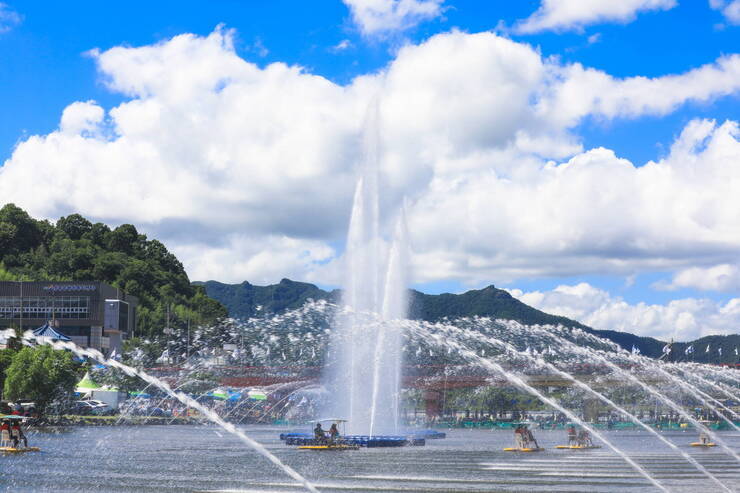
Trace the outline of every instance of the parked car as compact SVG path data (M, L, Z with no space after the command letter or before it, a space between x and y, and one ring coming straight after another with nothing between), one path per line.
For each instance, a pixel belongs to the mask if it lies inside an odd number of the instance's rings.
M159 407L151 407L147 410L147 414L150 416L159 417L172 417L172 412L168 410L163 409Z
M85 401L75 401L72 405L68 412L73 415L80 415L84 416L93 414L93 410L95 406Z
M133 404L131 405L124 405L121 409L121 413L133 416L142 416L165 417L172 417L172 411L155 406L151 406L144 404Z
M74 414L83 415L110 415L114 413L114 410L105 403L98 400L81 400L79 401L75 401L72 410Z

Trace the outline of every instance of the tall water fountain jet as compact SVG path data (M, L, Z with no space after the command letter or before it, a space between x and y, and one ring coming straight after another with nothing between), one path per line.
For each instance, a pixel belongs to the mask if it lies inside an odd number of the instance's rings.
M362 168L355 192L346 248L346 278L342 303L347 308L336 317L337 333L331 349L336 358L330 368L329 385L333 390L333 400L329 413L349 419L348 431L353 434L369 434L389 433L397 431L400 384L401 341L396 324L366 323L368 313L388 319L405 318L407 309L406 294L406 238L405 219L402 213L386 263L381 254L382 240L380 236L379 197L379 157L378 108L376 103L370 107L365 125Z

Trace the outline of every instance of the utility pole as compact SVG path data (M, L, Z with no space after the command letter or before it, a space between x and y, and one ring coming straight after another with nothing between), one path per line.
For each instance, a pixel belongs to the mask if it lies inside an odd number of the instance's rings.
M170 324L170 304L169 301L167 305L166 322L166 327L164 332L167 334L167 341L168 359L171 365L173 361L172 355L170 350L172 346L170 337L171 333Z
M23 282L21 279L20 284L20 320L19 322L21 335L23 332L23 308L24 310L23 301Z
M190 355L190 318L188 318L187 323L187 336L186 355L187 359L189 359Z

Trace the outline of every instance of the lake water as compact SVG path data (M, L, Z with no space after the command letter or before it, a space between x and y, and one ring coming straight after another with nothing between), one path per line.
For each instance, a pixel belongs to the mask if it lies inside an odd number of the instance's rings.
M323 492L427 492L442 493L465 492L648 492L656 489L608 449L584 451L560 451L551 448L565 440L563 431L535 432L537 439L547 450L536 455L502 452L514 442L512 432L472 430L450 430L446 440L428 440L426 446L395 449L365 449L343 452L320 452L304 451L283 445L276 436L286 428L248 426L245 431L310 480ZM146 492L191 491L287 492L302 491L285 474L218 428L207 426L139 426L133 427L69 428L60 433L38 433L30 436L31 445L41 446L42 453L0 457L0 490L66 492ZM646 432L606 432L614 443L627 452L672 491L693 492L719 489L691 465ZM665 436L686 450L727 485L740 491L740 463L717 449L695 449L687 445L697 437L693 432L666 432ZM740 434L725 431L721 436L736 450L740 449Z

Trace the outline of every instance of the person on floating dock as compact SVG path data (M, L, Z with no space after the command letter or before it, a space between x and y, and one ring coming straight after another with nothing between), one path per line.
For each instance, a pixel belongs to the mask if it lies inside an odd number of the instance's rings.
M315 439L321 441L319 442L324 442L326 438L324 431L321 425L321 423L317 423L316 427L314 429L314 437Z
M524 429L522 425L517 425L517 426L514 431L516 447L522 449L520 448L525 448L525 440Z
M525 442L526 447L529 448L539 448L539 446L530 429L525 425L523 428L523 434ZM531 447L531 444L534 444L534 447Z
M708 444L710 441L709 436L705 433L707 432L702 431L700 434L699 439L700 443L704 445Z
M593 443L590 434L587 430L581 430L578 434L577 444L580 446L593 446Z
M22 430L20 420L16 420L12 425L12 429L14 440L16 444L15 447L17 447L21 439L22 440L25 448L28 448L28 442L26 437Z
M329 435L330 442L334 442L339 436L339 432L336 423L333 423L328 431Z
M578 438L577 432L575 426L571 424L572 425L569 425L567 429L568 441L568 446L577 444L577 436Z
M0 423L0 444L6 445L13 440L15 448L17 442L14 440L11 431L11 425L9 420L5 420Z

